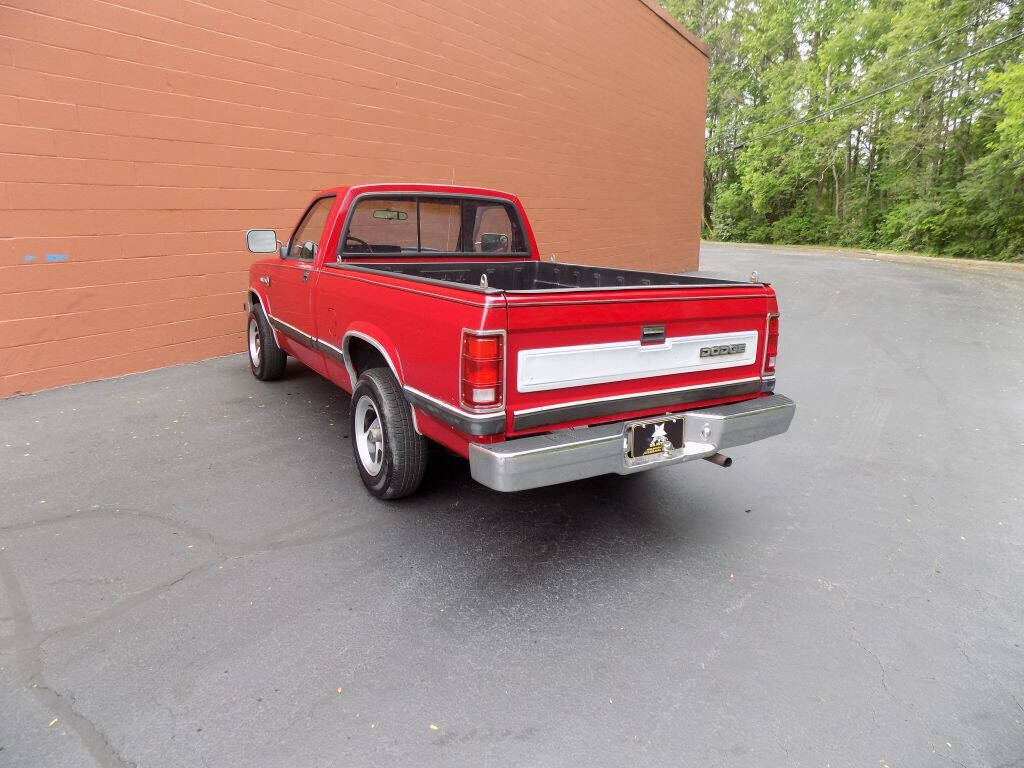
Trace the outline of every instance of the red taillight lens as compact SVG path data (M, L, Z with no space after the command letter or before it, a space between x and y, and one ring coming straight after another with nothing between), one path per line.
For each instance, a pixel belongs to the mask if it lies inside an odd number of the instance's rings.
M776 360L778 352L779 334L779 317L776 313L768 316L767 327L767 338L765 352L765 357L763 370L765 374L774 374L776 365Z
M470 336L468 333L464 335L464 345L463 350L465 355L471 358L482 359L492 359L500 357L500 351L501 341L499 336L488 336L484 337Z
M501 405L503 397L504 340L502 336L497 334L481 334L465 331L462 338L460 381L460 392L463 406L471 409L492 408Z

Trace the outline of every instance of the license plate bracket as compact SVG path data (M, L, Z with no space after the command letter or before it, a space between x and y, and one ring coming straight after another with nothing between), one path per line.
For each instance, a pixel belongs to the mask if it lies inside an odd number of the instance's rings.
M675 415L627 423L625 438L625 459L630 463L653 461L672 455L683 450L685 416Z

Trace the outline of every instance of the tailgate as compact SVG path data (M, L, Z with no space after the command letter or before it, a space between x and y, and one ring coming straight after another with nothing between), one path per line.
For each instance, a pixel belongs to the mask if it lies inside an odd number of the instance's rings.
M507 405L510 433L521 434L616 420L757 397L762 391L762 371L767 315L778 310L773 291L764 284L731 283L701 287L641 288L631 290L507 293Z

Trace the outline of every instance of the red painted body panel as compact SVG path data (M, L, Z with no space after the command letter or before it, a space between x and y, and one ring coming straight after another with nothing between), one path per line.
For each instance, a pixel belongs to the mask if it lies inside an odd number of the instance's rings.
M664 325L667 338L757 329L762 332L767 314L778 310L771 288L758 284L730 288L645 289L641 292L627 290L599 293L576 293L508 295L509 382L517 378L517 354L520 350L636 340L640 326L651 324ZM511 409L544 407L568 401L583 400L755 377L759 377L763 364L762 345L753 364L741 367L644 378L536 392L512 392ZM664 407L646 411L623 412L622 417L664 412ZM570 426L609 420L604 417L564 424ZM514 434L549 431L550 426L509 433Z
M371 340L388 359L401 384L458 409L461 334L464 329L506 331L505 401L506 433L473 437L415 407L417 426L422 434L465 456L470 442L493 442L517 435L666 412L664 406L514 431L513 420L515 410L719 382L761 377L766 316L778 310L774 290L763 284L726 285L486 293L433 283L414 282L396 274L371 273L346 267L396 261L394 255L361 256L337 263L339 237L354 199L365 193L425 193L484 196L507 200L519 211L533 261L540 254L527 216L516 196L493 190L438 185L380 184L329 189L317 196L336 196L320 239L316 259L311 263L279 258L261 259L251 267L250 286L270 314L315 341L306 345L275 330L277 341L286 351L351 393L353 371L323 350L323 343L342 351L353 337ZM640 326L663 323L667 337L758 330L759 348L755 362L744 366L532 392L517 392L517 355L520 350L636 340ZM758 396L748 395L687 404L684 409ZM451 257L416 256L416 261L452 261ZM495 261L495 255L481 254L479 261ZM459 255L458 261L475 260Z
M301 329L313 328L312 297L312 284L308 279L313 277L313 265L279 258L275 263L268 265L268 271L276 297L274 316L294 327ZM286 338L285 350L306 365L322 374L326 371L322 354L292 340Z

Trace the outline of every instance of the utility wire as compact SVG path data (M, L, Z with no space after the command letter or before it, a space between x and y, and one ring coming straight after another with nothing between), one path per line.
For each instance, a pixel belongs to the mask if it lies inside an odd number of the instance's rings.
M731 145L730 150L736 150L748 144L777 134L810 122L868 100L957 64L967 59L1023 37L1023 31L1009 37L965 54L924 71L918 74L899 81L872 92L830 108L745 140ZM713 150L708 154L716 154L721 150Z
M908 50L891 61L899 61L914 54L935 43L943 40L958 32L976 24L986 24L995 18L986 18L982 19L972 20L934 39Z
M994 21L993 17L984 19L972 20L935 38L928 41L906 51L891 59L885 58L880 59L878 63L891 64L901 61L906 58L971 26L978 24L986 24L990 21ZM762 122L772 119L772 118L790 111L793 106L789 106L771 113L763 118ZM981 29L987 29L986 26Z
M959 83L955 83L947 87L937 91L933 91L930 95L934 97L945 95L957 90L963 86ZM799 135L792 138L793 142L801 142L805 140L805 137ZM718 154L720 150L711 150L706 154ZM962 95L967 92L965 91L958 95ZM1024 168L1024 163L1019 164Z

